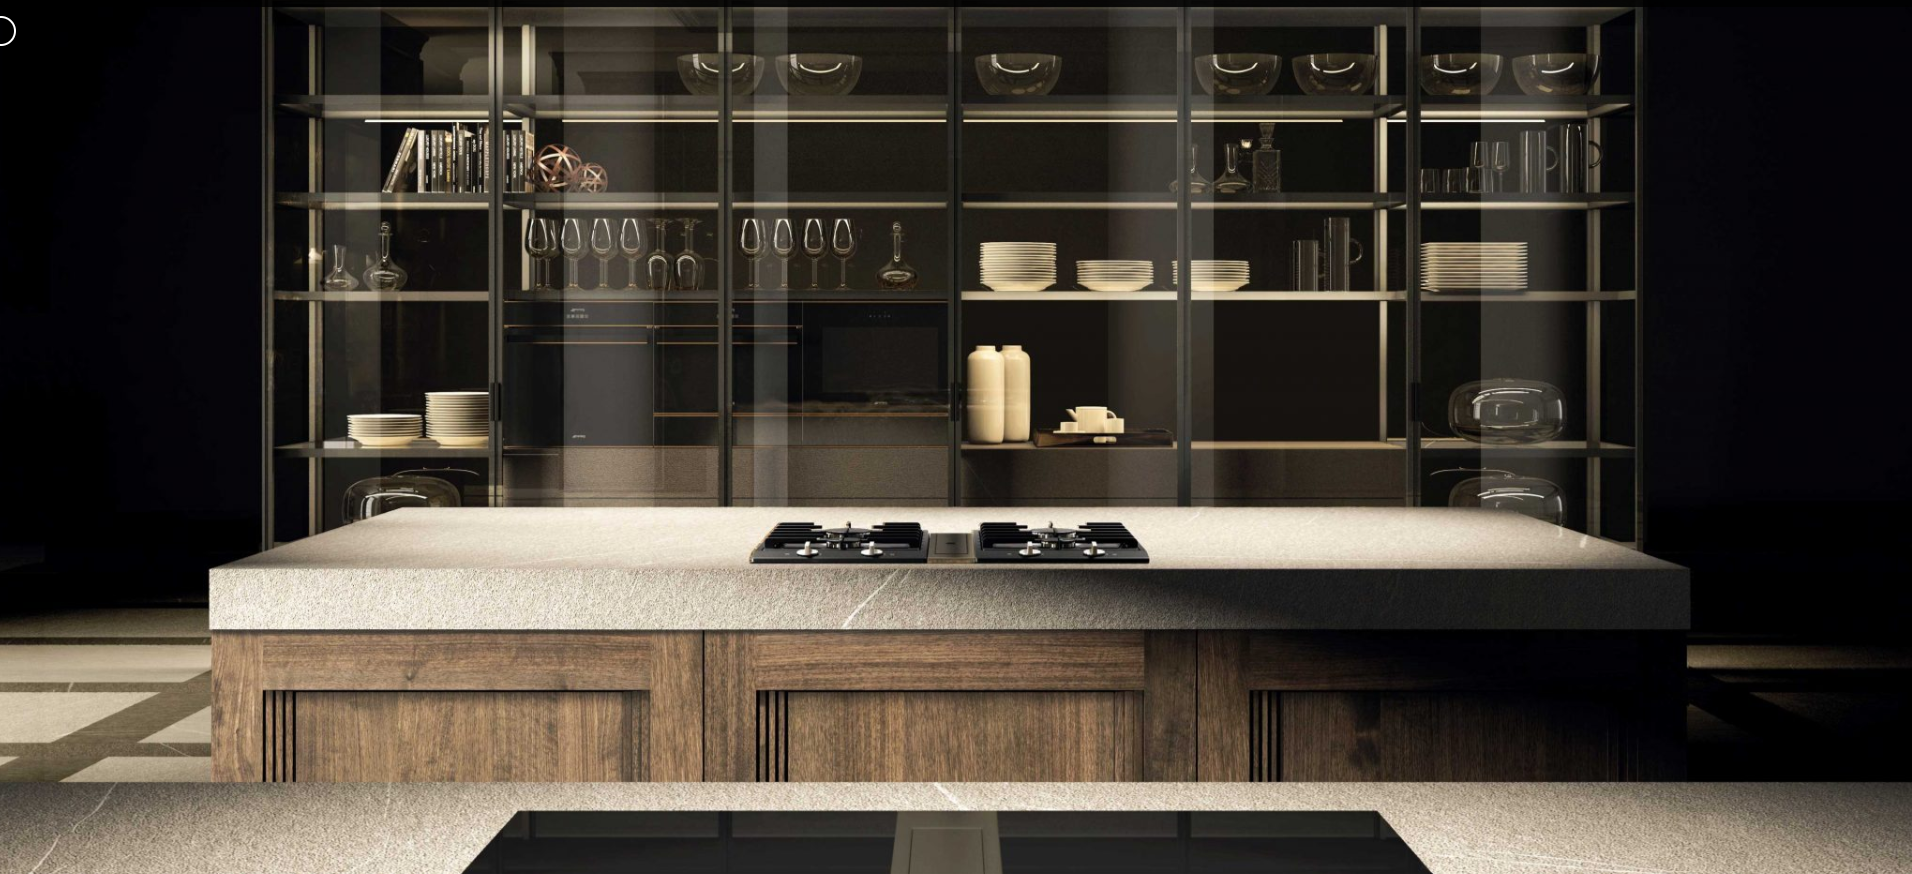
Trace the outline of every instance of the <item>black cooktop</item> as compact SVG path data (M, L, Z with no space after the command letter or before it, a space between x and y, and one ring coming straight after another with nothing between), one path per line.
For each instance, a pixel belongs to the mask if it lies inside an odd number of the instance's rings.
M947 812L656 812L572 811L518 813L466 869L467 873L510 872L657 874L924 874L931 871L953 874L998 870L1006 874L1309 874L1313 872L1360 872L1364 874L1430 874L1425 866L1376 812L1096 811Z
M847 522L841 527L827 528L808 522L778 524L750 555L750 563L791 564L816 563L927 563L926 535L918 523L887 522L864 529Z
M1014 523L984 522L976 534L976 560L985 563L1148 563L1149 556L1136 537L1119 522L1088 522L1076 528L1056 526L1053 522L1039 527L1031 527Z

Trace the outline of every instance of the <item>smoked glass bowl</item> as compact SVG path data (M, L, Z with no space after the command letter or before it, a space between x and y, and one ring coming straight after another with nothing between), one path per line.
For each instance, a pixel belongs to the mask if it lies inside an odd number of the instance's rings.
M977 56L974 61L979 80L986 94L993 96L1039 96L1049 94L1059 80L1062 59L1056 55L1036 53L1002 53Z
M676 58L677 71L685 87L693 96L720 96L725 73L722 55L716 53L683 54ZM764 64L763 58L755 55L740 54L730 56L729 75L733 96L748 96L754 93L761 80Z
M785 91L794 96L842 96L852 92L860 78L863 62L861 56L830 53L800 53L777 56L775 64L777 76Z
M1194 73L1207 94L1221 96L1252 96L1269 94L1279 77L1281 59L1278 55L1255 53L1204 54L1194 62Z
M1448 494L1448 507L1477 508L1517 512L1557 525L1565 524L1565 504L1561 488L1556 484L1543 478L1519 475L1506 471L1487 470L1482 475L1460 481Z
M1352 53L1316 53L1293 58L1292 66L1297 83L1306 94L1313 96L1348 96L1364 94L1372 88L1376 70L1375 55Z
M1524 93L1530 96L1575 96L1588 94L1599 75L1599 56L1595 54L1567 53L1549 53L1516 57L1511 63L1516 83Z
M1557 387L1544 381L1530 379L1498 378L1462 384L1450 396L1448 406L1449 426L1456 436L1478 443L1501 445L1520 445L1544 442L1556 438L1564 430L1566 410L1565 394Z
M341 516L343 524L358 522L393 510L417 507L461 507L461 498L457 487L444 479L413 471L405 471L395 475L374 477L358 481L349 486L344 493Z
M1499 54L1433 54L1421 56L1419 64L1421 86L1427 94L1434 96L1458 96L1491 94L1502 76L1504 59Z

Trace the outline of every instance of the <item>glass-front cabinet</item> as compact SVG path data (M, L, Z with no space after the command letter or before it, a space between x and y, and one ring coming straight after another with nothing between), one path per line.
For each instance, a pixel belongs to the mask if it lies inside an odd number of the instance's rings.
M398 506L1046 505L1277 506L1470 506L1522 512L1609 539L1638 543L1640 9L1625 7L693 7L276 7L265 10L266 189L263 206L268 543L291 540Z

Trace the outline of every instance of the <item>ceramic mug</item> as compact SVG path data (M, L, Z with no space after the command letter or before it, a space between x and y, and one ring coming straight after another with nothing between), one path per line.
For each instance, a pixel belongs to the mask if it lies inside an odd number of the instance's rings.
M1075 421L1081 433L1102 433L1106 430L1106 422L1115 415L1109 408L1100 406L1084 406L1071 409L1066 411Z
M1112 416L1104 421L1104 432L1111 434L1120 434L1126 431L1126 424L1125 419Z
M1068 421L1059 423L1056 433L1081 433L1078 423L1073 421Z

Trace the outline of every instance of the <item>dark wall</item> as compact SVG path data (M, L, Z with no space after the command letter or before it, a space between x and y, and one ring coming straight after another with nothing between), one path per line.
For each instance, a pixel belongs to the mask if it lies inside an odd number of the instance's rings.
M1813 51L1852 44L1856 34L1907 23L1904 9L1725 10L1653 6L1648 17L1647 488L1651 550L1696 568L1696 624L1705 629L1871 630L1905 615L1911 596L1883 578L1907 505L1907 405L1899 396L1907 312L1898 265L1904 180L1888 153L1892 53L1844 52L1820 59L1833 78L1821 83L1802 72ZM203 595L204 567L252 549L258 536L257 11L239 7L64 12L45 6L4 12L20 23L20 39L0 51L0 81L9 109L1 144L9 177L0 187L0 405L7 488L0 512L0 565L24 561L66 582L14 589L78 601Z
M0 266L0 454L5 468L0 514L0 566L11 565L9 597L91 603L124 599L204 598L205 567L256 549L259 532L258 14L255 8L116 8L18 4L1 11L19 23L19 38L0 50L0 84L8 109L0 140L6 176L0 184Z

